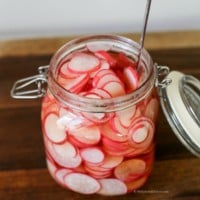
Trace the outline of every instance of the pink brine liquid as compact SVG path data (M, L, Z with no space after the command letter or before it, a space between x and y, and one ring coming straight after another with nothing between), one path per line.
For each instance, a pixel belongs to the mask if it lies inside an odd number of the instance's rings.
M154 142L155 122L158 112L158 101L156 93L153 89L150 94L137 103L127 108L113 112L88 112L74 109L69 106L61 104L48 90L42 104L42 123L46 152L48 168L52 176L58 183L64 187L79 193L86 194L119 195L134 191L143 186L151 173L154 157ZM68 91L89 99L110 99L128 94L136 90L141 84L145 72L136 70L137 63L123 53L114 53L107 50L95 49L89 46L83 51L72 53L71 58L63 59L58 66L57 82Z

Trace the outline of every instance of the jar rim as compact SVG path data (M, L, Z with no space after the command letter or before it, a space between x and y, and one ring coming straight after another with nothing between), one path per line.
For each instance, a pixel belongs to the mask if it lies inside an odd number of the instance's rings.
M144 59L144 56L148 58L147 62L148 62L149 71L142 84L134 91L124 95L110 98L98 99L90 98L86 97L73 93L72 93L59 84L56 78L56 72L55 74L57 60L67 55L66 53L66 49L71 49L67 52L72 52L77 50L73 48L78 44L80 44L95 41L104 41L106 42L111 40L114 42L118 42L123 45L127 45L127 47L134 49L138 52L140 47L138 43L128 38L122 36L116 35L90 35L88 36L80 37L72 40L65 44L55 53L51 59L50 64L48 75L48 85L50 90L57 100L64 105L72 107L75 109L80 110L87 112L111 112L124 109L133 105L145 98L150 92L154 86L155 81L156 77L155 69L153 65L153 61L150 55L146 49L142 49L141 59Z

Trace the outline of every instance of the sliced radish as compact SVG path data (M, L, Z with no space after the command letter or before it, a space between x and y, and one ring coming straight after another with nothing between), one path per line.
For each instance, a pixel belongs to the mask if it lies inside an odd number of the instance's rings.
M103 161L103 165L102 163L101 167L111 169L117 166L122 162L124 157L122 156L116 156L106 155L105 159Z
M98 95L103 99L107 98L111 98L111 95L106 91L100 88L94 88L89 92L92 92Z
M77 173L73 173L69 174L64 177L64 181L67 187L68 187L72 190L79 193L84 194L93 194L100 190L101 187L98 181L90 176L85 174Z
M143 176L141 177L137 178L139 179L134 179L133 181L126 183L127 189L128 187L128 192L135 192L135 190L136 190L144 185L147 180L148 176Z
M147 105L145 110L144 112L144 116L148 117L149 118L155 122L157 118L159 109L159 103L157 99L156 98L152 98Z
M113 130L109 125L110 124L105 124L105 125L101 127L101 132L105 137L110 139L111 140L119 142L124 142L128 140L128 139L127 135L121 133Z
M116 116L114 117L110 120L110 122L112 129L118 133L122 134L123 135L127 135L128 131L128 128L123 126L121 123L120 118Z
M63 143L65 144L53 144L51 149L50 150L51 155L55 161L57 163L61 166L69 168L75 168L79 166L81 164L82 160L80 156L78 155L77 151L74 146L71 143L67 142Z
M122 163L115 168L114 173L117 178L123 181L128 181L136 179L137 177L142 175L145 172L146 168L146 164L143 160L139 159L132 159L124 161Z
M126 194L127 192L127 188L125 184L121 181L117 179L113 178L108 178L104 179L100 179L99 181L101 185L101 189L98 192L98 194L105 195L119 195Z
M129 141L131 145L136 148L146 148L151 145L152 141L154 137L154 133L155 127L154 129L154 124L149 118L143 117L139 117L134 120L132 125L130 128L128 133L129 137Z
M48 170L52 177L55 177L55 173L57 169L55 165L51 160L47 158L46 161L47 166Z
M81 91L88 82L89 80L89 75L87 74L82 74L76 78L72 79L66 79L64 84L63 82L63 87L67 90L68 90L73 93L77 93Z
M70 132L68 133L70 134L74 137L79 141L83 143L92 145L96 144L100 141L101 135L101 131L100 133L99 127L95 126L86 126L88 127L83 127L73 130Z
M100 67L100 63L99 59L94 56L90 54L84 53L77 53L70 61L68 67L68 69L74 73L79 73L77 74L85 73L89 73L96 70Z
M68 68L69 66L69 62L65 62L65 64L64 62L60 68L60 72L59 75L64 78L66 79L71 78L75 78L80 75L76 73L72 73Z
M97 52L96 51L95 56L101 59L105 59L110 65L111 66L115 66L117 62L116 62L115 58L111 56L108 52L101 50Z
M51 141L55 143L59 143L65 141L67 137L66 131L62 129L57 126L57 122L59 118L58 117L55 113L52 113L48 114L45 120L44 125L45 132L47 136Z
M80 153L80 154L84 161L86 161L92 163L101 163L104 159L105 155L104 157L104 154L101 149L100 149L96 147L90 147L88 148L82 149Z
M55 178L58 182L59 183L63 185L65 185L64 178L66 175L74 171L70 170L72 169L60 168L62 169L58 169L55 173Z
M135 62L127 57L124 53L119 53L117 57L117 67L124 68L130 66L133 68L135 68L137 64L137 62Z
M135 69L131 67L126 67L128 68L124 68L124 79L126 83L127 88L129 89L128 91L130 92L135 90L136 88L137 90L138 84L138 77L137 73Z
M94 52L102 50L107 51L111 49L112 47L112 45L102 42L91 42L93 43L89 43L86 45L88 50L92 52Z
M132 119L136 112L136 106L134 106L136 105L132 106L123 110L119 111L116 112L116 114L119 118L121 124L125 127L129 127L131 123Z
M123 84L120 82L111 81L107 83L101 88L107 91L112 97L122 96L125 95L125 90Z

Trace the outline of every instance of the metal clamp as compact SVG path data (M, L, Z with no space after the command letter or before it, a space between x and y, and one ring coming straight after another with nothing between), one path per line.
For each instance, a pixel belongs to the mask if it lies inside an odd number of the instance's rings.
M154 66L156 69L156 77L155 86L158 88L165 88L173 81L170 79L165 77L169 74L169 72L170 70L168 66L160 66L156 63L155 62Z
M38 72L39 74L25 78L19 80L15 82L11 90L11 97L18 99L34 99L39 98L44 96L46 92L46 88L45 86L47 82L47 74L49 66L41 66L38 68Z

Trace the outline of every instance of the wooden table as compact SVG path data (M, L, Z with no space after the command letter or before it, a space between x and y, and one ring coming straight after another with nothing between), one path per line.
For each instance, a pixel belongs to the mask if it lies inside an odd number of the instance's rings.
M48 64L53 52L61 42L55 43L56 39L44 41L49 44L51 50L42 51L42 40L33 42L27 41L21 41L7 42L7 47L5 42L0 44L0 141L0 200L61 200L94 199L98 200L111 199L134 199L149 200L166 199L189 200L200 199L200 160L189 153L182 145L173 133L161 112L159 122L157 133L157 143L156 160L153 172L147 184L135 193L130 194L118 197L106 197L97 195L85 196L64 189L57 185L50 176L46 168L43 142L40 123L40 106L41 100L17 100L11 99L9 93L13 83L17 79L36 74L38 66ZM164 48L158 46L157 48L150 48L154 45L147 46L154 60L160 64L168 65L173 70L177 70L194 75L200 79L200 45L172 46L171 49L168 43ZM185 41L185 36L181 38ZM174 44L173 39L170 44Z

